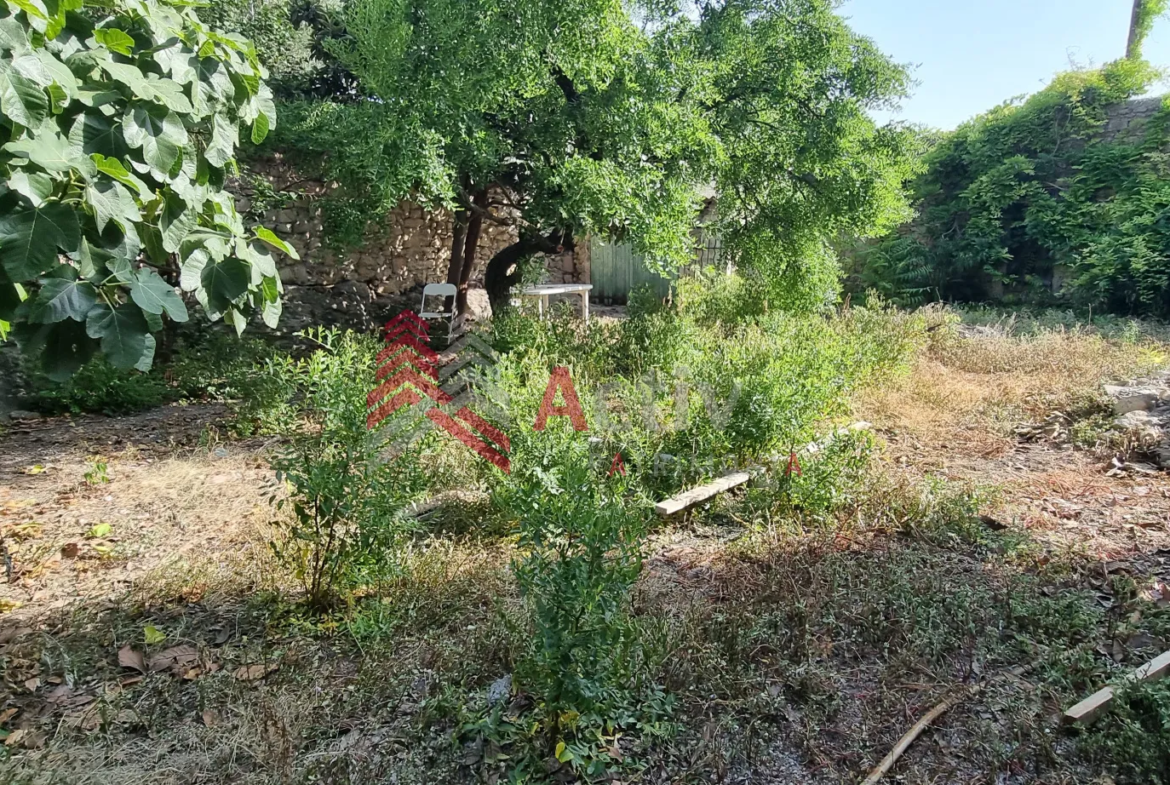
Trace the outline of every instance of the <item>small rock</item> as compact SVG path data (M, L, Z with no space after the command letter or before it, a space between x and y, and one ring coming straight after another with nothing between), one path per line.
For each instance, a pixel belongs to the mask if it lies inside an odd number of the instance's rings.
M1154 391L1144 390L1140 391L1128 391L1115 398L1114 405L1114 411L1119 416L1123 416L1133 412L1142 411L1148 411L1158 406L1161 400L1160 395Z
M8 413L8 419L15 421L34 421L43 419L42 415L38 413L22 410L14 410Z
M508 698L511 694L512 682L512 675L508 674L492 683L487 690L487 698L489 705L494 705Z
M219 447L214 450L213 456L217 458L227 458L229 454L227 450L223 447Z
M1142 410L1129 411L1115 420L1116 426L1124 430L1147 430L1145 429L1157 430L1159 423L1149 412Z

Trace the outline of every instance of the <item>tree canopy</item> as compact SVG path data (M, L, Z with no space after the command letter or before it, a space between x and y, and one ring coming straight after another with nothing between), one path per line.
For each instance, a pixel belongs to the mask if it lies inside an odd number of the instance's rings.
M487 263L486 285L495 306L506 304L508 287L518 280L520 263L535 253L562 250L587 233L629 242L663 270L689 262L700 191L716 187L725 249L739 265L771 282L781 305L804 306L824 301L836 283L829 242L841 232L872 234L904 216L901 185L913 168L909 131L875 125L868 113L897 99L907 88L906 72L846 26L828 0L713 0L688 9L669 3L642 4L636 17L621 0L351 0L345 14L346 34L329 48L355 76L368 100L301 103L288 108L293 121L273 143L325 156L329 175L345 184L359 228L377 207L388 208L407 196L456 209L457 227L449 278L467 285L483 220L514 225L520 239Z
M252 44L203 25L186 2L178 0L119 0L104 6L83 5L82 0L12 0L0 13L0 214L0 332L12 331L25 354L40 354L51 377L67 376L100 350L116 367L149 369L164 320L187 321L187 306L175 287L191 292L211 318L224 318L242 332L251 313L259 311L271 325L279 318L281 285L269 247L292 251L267 229L247 230L222 182L234 163L241 125L258 144L275 125L275 106Z

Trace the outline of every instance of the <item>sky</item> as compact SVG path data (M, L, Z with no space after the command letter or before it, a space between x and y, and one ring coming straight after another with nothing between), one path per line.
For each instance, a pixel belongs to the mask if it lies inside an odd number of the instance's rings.
M1014 96L1034 92L1072 64L1097 66L1124 55L1133 0L847 0L840 9L854 30L875 40L880 48L898 62L912 66L918 85L893 118L948 130ZM1144 46L1144 56L1154 64L1170 69L1170 18L1159 19ZM1158 94L1170 90L1170 85L1164 83L1153 90Z

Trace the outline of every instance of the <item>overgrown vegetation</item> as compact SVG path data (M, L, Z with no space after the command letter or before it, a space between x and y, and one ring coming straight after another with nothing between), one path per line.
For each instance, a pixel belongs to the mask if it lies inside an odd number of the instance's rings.
M905 214L900 183L913 169L909 132L894 126L876 128L866 111L896 101L906 91L906 74L836 15L832 3L722 0L687 9L686 4L624 3L617 0L426 2L363 0L345 6L346 36L328 49L355 74L369 101L330 100L289 104L282 129L269 143L345 185L331 211L333 234L359 240L368 222L408 197L457 213L447 280L467 290L485 222L514 226L520 238L486 262L485 285L497 314L508 307L507 289L522 279L525 262L537 253L558 254L588 234L629 242L661 269L674 270L690 261L700 190L719 188L724 253L771 286L774 304L807 309L822 306L835 292L834 258L826 243L842 232L875 233ZM770 76L777 61L796 69L782 81ZM650 15L646 25L637 25L631 7Z
M934 300L987 301L1001 289L1017 301L1052 303L1057 296L1079 307L1119 314L1170 315L1170 266L1169 185L1170 105L1165 105L1140 129L1106 130L1109 109L1147 90L1157 75L1145 61L1126 59L1095 70L1064 73L1045 89L1022 102L1010 102L970 121L938 140L925 159L926 171L912 182L919 205L919 217L883 240L858 249L853 285L859 292L871 288L905 305Z
M263 393L258 386L257 370L275 353L263 340L243 339L220 330L213 330L206 333L177 339L168 361L154 363L149 371L126 370L115 367L101 356L92 359L65 381L54 381L41 371L35 358L22 358L15 376L19 384L8 392L20 406L49 415L93 413L112 415L132 414L174 402L209 400L240 401L243 409ZM239 427L247 429L252 423L242 416Z
M175 287L191 292L212 319L224 318L241 333L254 312L274 326L280 314L282 286L266 244L291 254L291 249L264 227L246 228L222 184L234 168L240 126L250 127L253 141L259 143L276 124L274 103L252 43L205 26L186 3L128 1L103 6L32 1L5 5L0 22L0 71L3 81L0 174L7 186L1 198L0 337L12 330L23 354L40 357L46 374L61 381L99 352L116 368L150 370L163 321L186 322L189 309Z

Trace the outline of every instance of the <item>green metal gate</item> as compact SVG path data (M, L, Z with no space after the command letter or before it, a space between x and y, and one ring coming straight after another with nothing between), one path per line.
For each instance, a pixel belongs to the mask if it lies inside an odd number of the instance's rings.
M627 302L630 292L648 284L659 297L666 298L671 290L672 282L647 268L641 255L634 252L629 246L609 244L594 238L590 248L590 270L593 298L605 304Z

